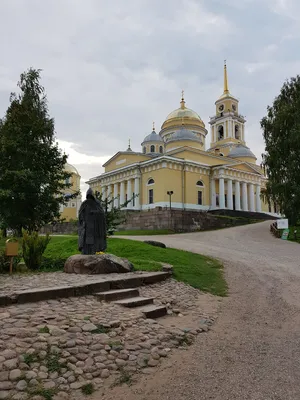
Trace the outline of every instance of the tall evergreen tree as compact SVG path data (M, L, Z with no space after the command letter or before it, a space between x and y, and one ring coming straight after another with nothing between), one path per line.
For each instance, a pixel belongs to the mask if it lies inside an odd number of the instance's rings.
M54 120L49 115L46 94L40 83L40 70L30 69L21 75L18 84L20 91L19 95L12 93L10 97L10 104L5 116L0 123L0 220L5 226L20 232L22 228L33 231L50 222L59 218L59 213L60 204L66 202L62 191L71 185L66 180L72 175L63 170L68 157L61 152L55 139Z
M272 200L289 219L292 224L296 223L300 216L300 110L300 75L285 82L278 97L275 98L272 106L267 108L267 116L261 120L261 125L265 142L265 152L262 156L263 160L262 164L268 177L268 181L266 190L268 198Z

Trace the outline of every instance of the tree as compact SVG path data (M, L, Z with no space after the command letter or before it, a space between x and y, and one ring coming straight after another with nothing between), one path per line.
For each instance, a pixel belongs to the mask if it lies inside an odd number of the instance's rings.
M261 121L261 125L265 142L265 152L262 156L262 166L264 167L268 180L266 188L266 195L289 219L291 224L295 224L300 216L300 111L300 75L285 82L278 97L275 98L272 106L267 108L267 115Z
M116 197L111 196L111 194L107 194L107 196L103 196L99 191L96 191L95 194L96 197L100 202L105 212L106 223L107 233L112 234L120 224L124 223L126 219L126 216L123 210L129 203L133 201L134 198L138 197L138 195L134 195L131 199L127 200L122 204L120 204L116 207L114 204Z
M10 97L10 104L4 118L0 123L0 219L5 226L14 230L20 234L23 228L31 232L52 221L60 216L59 208L65 201L63 190L71 185L66 180L72 175L65 171L64 167L68 157L61 152L55 140L54 121L49 115L47 101L44 88L40 84L40 71L31 68L20 76L18 84L20 91L19 95L12 93Z

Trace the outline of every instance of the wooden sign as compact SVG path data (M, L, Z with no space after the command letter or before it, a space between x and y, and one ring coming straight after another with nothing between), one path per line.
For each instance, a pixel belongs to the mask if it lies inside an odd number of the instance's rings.
M12 241L12 239L8 239L6 242L6 256L8 256L13 257L18 255L19 245L20 244L16 241Z

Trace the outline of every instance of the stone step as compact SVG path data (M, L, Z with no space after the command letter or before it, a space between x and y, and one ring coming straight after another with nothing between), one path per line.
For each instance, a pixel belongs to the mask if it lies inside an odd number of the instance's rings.
M149 304L153 304L153 298L139 297L134 297L132 298L119 300L115 301L115 304L117 304L121 305L125 307L134 308L132 307L137 307Z
M109 291L99 292L94 295L98 300L99 301L107 301L107 302L119 300L129 298L134 298L139 296L139 290L135 288L131 288L129 289L111 290Z
M140 307L140 309L139 309L146 318L154 319L167 315L167 309L165 306L151 305L147 305L149 306Z

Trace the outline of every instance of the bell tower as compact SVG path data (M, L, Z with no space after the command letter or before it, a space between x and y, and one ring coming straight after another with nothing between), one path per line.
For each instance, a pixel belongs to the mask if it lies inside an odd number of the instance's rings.
M239 101L230 93L228 85L228 78L226 60L224 63L224 88L223 93L215 103L216 108L215 115L211 117L209 123L211 126L211 144L209 152L227 156L231 148L239 144L245 145L245 138L244 125L246 121L244 116L240 115L238 109L239 105Z

